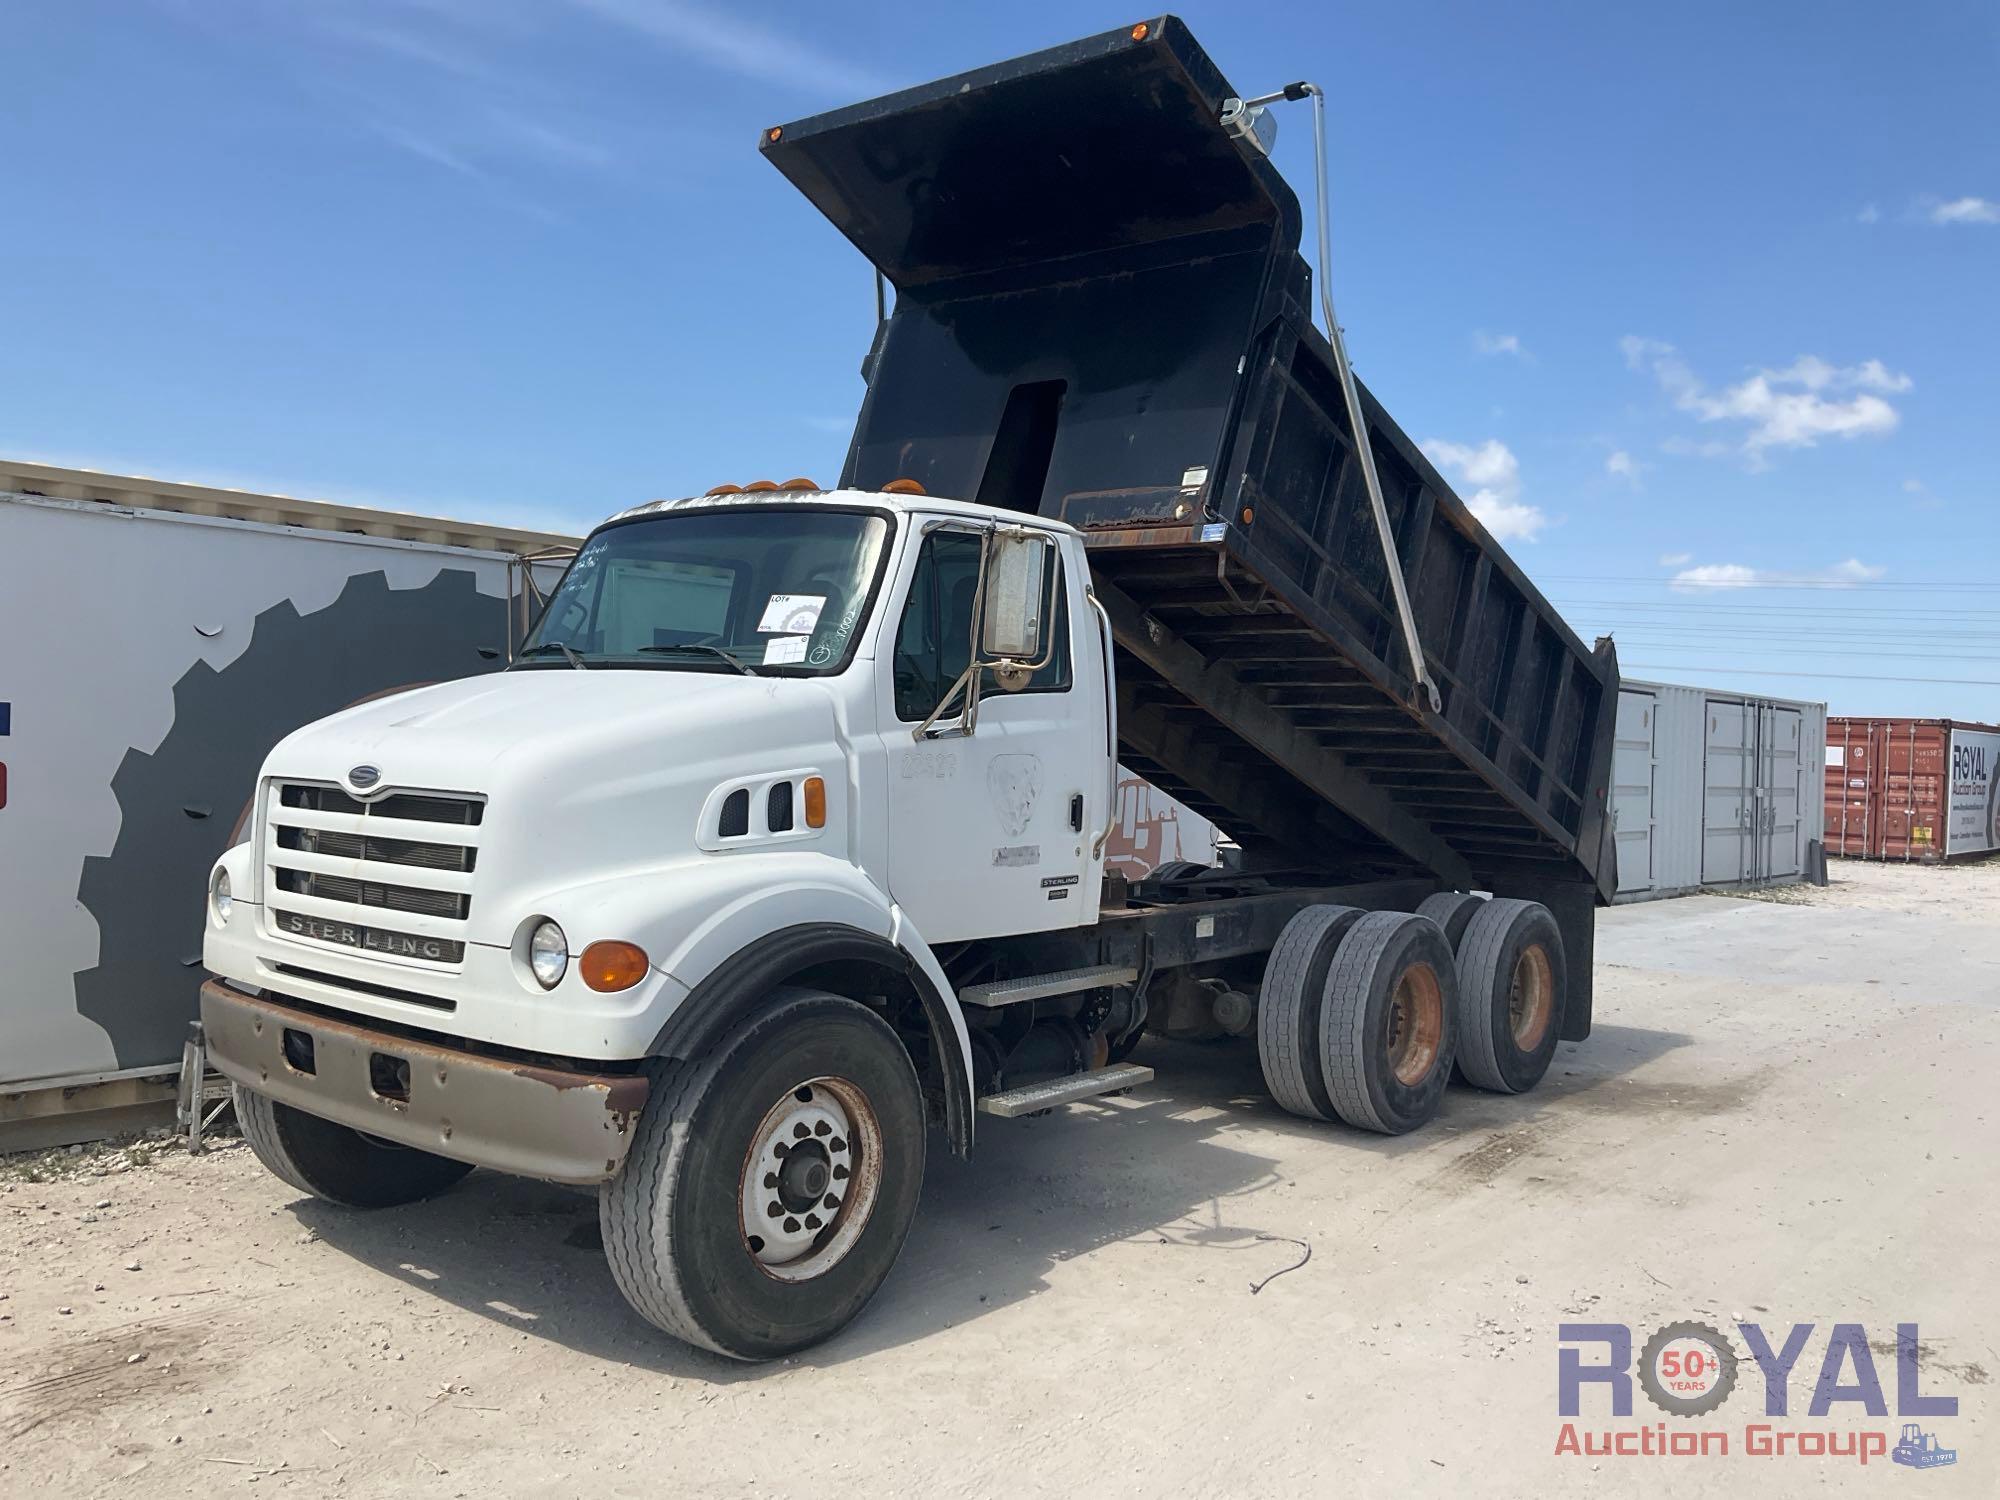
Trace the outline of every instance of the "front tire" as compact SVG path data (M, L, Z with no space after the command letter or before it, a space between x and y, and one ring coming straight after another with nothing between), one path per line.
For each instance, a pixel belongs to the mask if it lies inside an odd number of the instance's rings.
M785 989L695 1061L661 1059L651 1065L653 1086L624 1166L599 1197L602 1236L614 1279L634 1310L678 1339L736 1359L767 1360L805 1349L837 1333L867 1305L892 1268L912 1222L921 1188L926 1144L923 1099L909 1054L885 1020L855 1001L822 992Z
M297 1190L346 1207L373 1208L397 1206L431 1197L450 1189L472 1171L471 1165L413 1148L392 1145L268 1098L237 1084L234 1088L234 1110L243 1135L264 1167Z

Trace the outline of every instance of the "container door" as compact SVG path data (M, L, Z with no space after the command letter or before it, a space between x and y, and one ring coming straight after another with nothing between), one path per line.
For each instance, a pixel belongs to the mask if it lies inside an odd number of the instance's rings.
M1891 726L1884 724L1871 724L1868 730L1870 765L1867 775L1868 820L1867 835L1868 858L1886 858L1887 845L1886 826L1889 772L1888 747Z
M1748 704L1711 699L1708 703L1704 770L1702 882L1706 884L1735 884L1745 879L1749 868L1750 831L1754 820L1754 716Z
M1869 727L1850 718L1829 719L1826 737L1824 784L1824 841L1829 855L1867 856L1870 809L1868 771L1874 760L1869 750Z
M1617 856L1618 893L1653 890L1657 883L1654 862L1657 699L1650 693L1624 689L1619 695L1615 732L1612 807Z
M1800 808L1802 782L1805 769L1802 747L1803 716L1798 709L1766 704L1761 710L1760 767L1765 779L1762 790L1763 828L1759 850L1761 878L1773 880L1796 879L1803 867Z

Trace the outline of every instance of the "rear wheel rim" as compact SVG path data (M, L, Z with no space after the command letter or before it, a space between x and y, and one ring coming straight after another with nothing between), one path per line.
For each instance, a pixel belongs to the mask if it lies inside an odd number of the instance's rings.
M1508 1001L1509 1028L1516 1047L1525 1052L1533 1052L1545 1037L1553 1012L1554 986L1553 969L1546 950L1539 942L1525 947L1516 960L1510 981Z
M847 1079L823 1076L802 1082L775 1101L754 1131L744 1162L739 1191L740 1227L744 1246L761 1271L779 1281L806 1281L824 1274L845 1258L866 1228L880 1193L884 1138L876 1111L864 1091Z
M1435 1066L1443 1035L1443 993L1436 972L1429 963L1411 964L1399 977L1390 999L1385 1020L1385 1041L1389 1067L1397 1082L1407 1087L1422 1083Z

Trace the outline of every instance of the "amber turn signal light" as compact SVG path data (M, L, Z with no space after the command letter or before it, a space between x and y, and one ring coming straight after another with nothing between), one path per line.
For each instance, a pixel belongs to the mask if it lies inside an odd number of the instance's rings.
M590 943L579 959L579 967L584 983L594 991L610 993L628 989L640 982L648 972L649 962L644 950L629 942L608 940Z
M826 788L823 778L815 776L806 779L803 785L804 818L807 826L814 829L824 828L826 818Z

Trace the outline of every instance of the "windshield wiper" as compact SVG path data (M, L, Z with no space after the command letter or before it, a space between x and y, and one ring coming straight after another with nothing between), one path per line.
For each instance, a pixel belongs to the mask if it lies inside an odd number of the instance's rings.
M663 654L686 653L700 653L717 657L744 675L753 676L759 675L748 665L734 654L713 645L698 643L668 643L643 645L636 648L638 652Z
M560 652L572 668L578 670L587 670L587 664L583 657L564 641L546 641L522 651L518 654L523 659L540 654L552 652Z

